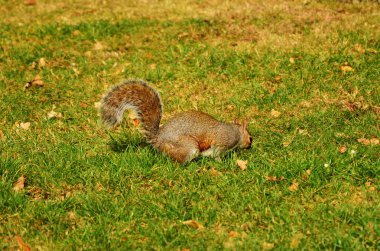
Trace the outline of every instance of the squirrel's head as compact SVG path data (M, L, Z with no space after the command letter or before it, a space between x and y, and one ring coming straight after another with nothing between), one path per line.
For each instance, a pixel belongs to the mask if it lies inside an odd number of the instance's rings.
M234 124L239 126L240 136L239 146L240 148L247 149L251 147L252 142L252 138L250 134L247 129L247 121L245 120L244 119L240 125L239 122L237 118L234 120Z

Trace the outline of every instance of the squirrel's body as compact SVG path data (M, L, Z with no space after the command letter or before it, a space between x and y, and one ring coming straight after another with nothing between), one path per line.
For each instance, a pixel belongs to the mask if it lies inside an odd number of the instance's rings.
M141 124L143 133L151 144L174 159L181 163L187 162L200 155L216 157L228 150L237 147L246 148L250 147L251 142L251 138L246 128L246 121L241 126L235 120L235 123L224 123L217 120L211 116L202 112L196 111L191 111L179 113L175 115L163 126L159 126L162 115L162 106L159 94L152 88L142 81L130 80L111 89L103 98L101 104L101 116L103 123L109 126L115 126L120 123L126 110L133 110L131 117L136 120Z

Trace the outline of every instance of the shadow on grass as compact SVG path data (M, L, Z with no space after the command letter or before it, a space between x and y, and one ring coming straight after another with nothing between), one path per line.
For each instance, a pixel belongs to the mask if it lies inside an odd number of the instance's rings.
M109 135L110 137L110 141L108 144L112 151L117 152L124 152L128 149L129 150L135 151L139 148L141 148L149 146L149 144L141 137L134 135L127 133L129 134L117 135Z

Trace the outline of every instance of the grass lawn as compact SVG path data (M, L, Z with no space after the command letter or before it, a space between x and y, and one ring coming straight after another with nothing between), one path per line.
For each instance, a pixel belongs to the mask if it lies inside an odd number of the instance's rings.
M0 2L0 181L0 250L221 250L274 250L305 249L380 250L380 4L375 1L239 1L123 1L55 1L49 0L5 1ZM206 112L221 120L231 121L236 117L248 119L253 139L253 149L228 152L219 162L209 158L200 158L182 167L149 146L127 119L117 131L107 131L99 123L97 105L105 91L122 80L130 78L144 79L160 92L164 105L163 123L176 112L194 109ZM238 168L237 160L248 161L245 171Z

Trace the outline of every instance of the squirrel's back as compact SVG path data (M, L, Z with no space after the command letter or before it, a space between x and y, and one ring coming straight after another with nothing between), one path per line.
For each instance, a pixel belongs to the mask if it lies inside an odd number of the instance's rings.
M237 144L240 138L239 126L219 121L210 115L199 111L188 111L184 112L178 113L171 118L160 129L158 139L162 141L166 141L171 140L176 141L180 138L189 136L197 142L201 151L209 145L218 145L229 148Z

